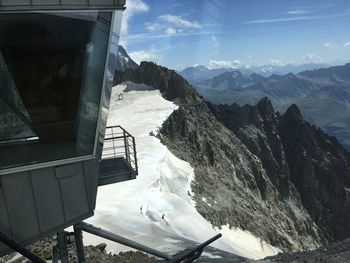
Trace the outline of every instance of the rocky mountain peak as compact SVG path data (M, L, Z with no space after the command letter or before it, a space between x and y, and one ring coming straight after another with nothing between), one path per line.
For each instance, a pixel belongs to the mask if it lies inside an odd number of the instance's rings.
M295 121L299 122L299 123L304 121L301 113L300 110L296 104L292 104L287 110L284 115L284 118L288 118Z
M157 65L156 63L143 61L138 68L134 69L128 69L121 71L117 72L116 77L116 84L118 84L128 80L137 83L143 83L152 86L156 89L160 90L164 98L173 101L177 99L190 100L195 99L199 97L195 91L188 83L184 78L177 74L174 70L170 70L164 67Z
M118 53L117 64L116 66L117 70L124 70L128 68L134 69L138 67L138 64L129 56L127 52L123 46L119 45L118 49Z
M274 114L274 109L271 100L266 97L264 97L258 102L257 107L262 114L267 115L265 114L269 115Z

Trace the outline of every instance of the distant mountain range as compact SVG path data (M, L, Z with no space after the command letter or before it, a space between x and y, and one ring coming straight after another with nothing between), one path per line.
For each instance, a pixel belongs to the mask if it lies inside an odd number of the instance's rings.
M297 105L300 109L304 118L308 121L322 128L329 134L335 136L345 145L348 150L350 147L350 63L342 66L338 66L304 71L297 74L289 73L285 75L273 75L265 77L255 73L249 74L245 74L240 71L227 71L210 79L204 80L195 84L196 90L208 101L215 104L225 104L230 105L234 103L240 105L250 104L254 106L262 97L268 97L276 109L282 113L293 103Z
M279 65L272 65L250 66L244 66L236 68L216 68L212 69L202 65L188 67L178 72L179 74L187 80L193 85L197 84L199 82L210 79L219 75L225 72L230 72L238 70L243 73L247 75L254 73L258 74L262 76L267 77L274 74L277 75L284 75L290 73L297 74L302 71L315 69L329 66L326 64L322 64L308 63L310 64L293 65L295 64Z
M247 104L254 105L260 101L262 97L268 97L271 101L276 110L282 113L292 104L298 105L303 116L307 121L320 127L327 133L336 137L350 151L350 63L342 66L325 67L328 65L322 64L288 65L283 66L271 65L259 66L237 70L232 68L224 68L210 69L204 66L199 66L189 67L178 73L193 85L199 94L206 100L217 105L224 104L230 105L233 104L243 105ZM138 64L131 59L124 48L120 45L118 61L118 69L137 68ZM289 72L287 74L281 75L281 73Z

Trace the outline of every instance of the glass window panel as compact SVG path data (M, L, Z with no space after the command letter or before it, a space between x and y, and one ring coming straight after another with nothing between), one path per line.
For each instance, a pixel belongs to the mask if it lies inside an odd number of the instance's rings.
M66 12L56 13L0 14L0 21L0 169L9 168L17 166L93 154L101 91L102 89L112 12L87 12L83 13Z

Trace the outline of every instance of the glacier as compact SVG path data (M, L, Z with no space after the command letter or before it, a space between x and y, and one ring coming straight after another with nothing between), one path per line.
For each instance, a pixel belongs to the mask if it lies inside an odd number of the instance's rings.
M113 88L107 125L120 125L135 137L139 169L139 174L137 179L116 184L99 187L95 215L88 222L135 241L169 253L179 252L183 240L191 240L197 242L202 242L219 233L223 234L222 238L215 242L212 246L237 255L253 259L258 259L277 254L280 250L268 244L249 232L223 225L220 229L215 228L198 213L195 207L195 203L192 199L191 183L194 179L194 171L189 163L176 157L160 141L157 137L158 131L162 124L178 106L171 102L164 99L159 91L145 85L126 82ZM107 243L108 252L116 253L131 250L121 245L106 241L88 234L84 234L84 243L94 245L103 242Z

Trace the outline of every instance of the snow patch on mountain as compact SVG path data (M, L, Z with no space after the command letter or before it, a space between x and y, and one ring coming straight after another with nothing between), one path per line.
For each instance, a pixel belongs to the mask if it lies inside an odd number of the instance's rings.
M135 136L139 168L139 174L136 180L100 187L98 193L95 215L89 222L146 245L173 253L178 250L178 241L184 238L199 242L202 242L215 235L219 232L224 236L212 245L215 247L242 256L256 259L271 255L277 254L280 250L271 246L248 232L240 229L230 229L227 225L217 230L197 212L192 196L191 183L194 179L194 171L190 164L176 157L160 141L155 135L162 124L178 107L173 103L164 99L158 90L151 89L152 87L129 82L117 86L113 89L108 121L108 125L120 125ZM120 250L120 246L108 242L108 248L111 252ZM88 236L87 243L96 243L101 242ZM175 241L169 243L169 239Z

